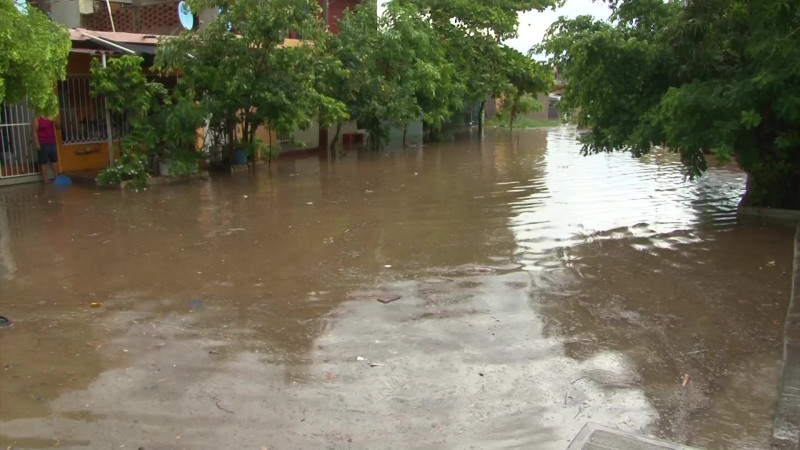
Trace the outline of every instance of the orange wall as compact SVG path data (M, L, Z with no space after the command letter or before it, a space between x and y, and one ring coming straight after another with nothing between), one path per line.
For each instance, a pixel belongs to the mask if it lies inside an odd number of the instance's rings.
M66 74L90 74L90 64L93 57L92 55L81 53L70 53L68 58Z
M108 143L88 143L84 144L67 145L63 144L59 144L59 162L61 170L65 172L75 172L89 170L104 169L108 164ZM114 145L115 149L117 145L115 141Z

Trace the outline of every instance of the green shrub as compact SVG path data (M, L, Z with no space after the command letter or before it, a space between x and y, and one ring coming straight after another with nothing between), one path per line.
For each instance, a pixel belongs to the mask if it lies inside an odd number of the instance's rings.
M117 185L123 181L129 180L133 181L127 186L135 190L147 188L147 180L149 176L146 167L146 162L147 158L145 154L129 150L123 150L119 158L107 168L100 172L97 178L98 184L102 186L113 186Z
M183 149L174 149L171 153L169 172L170 176L177 177L193 176L199 174L198 163L202 155L199 153L191 150Z

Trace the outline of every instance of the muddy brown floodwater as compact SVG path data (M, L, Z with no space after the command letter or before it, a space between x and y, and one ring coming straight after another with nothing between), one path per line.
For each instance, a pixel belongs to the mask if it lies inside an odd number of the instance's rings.
M624 154L580 156L574 128L490 133L481 141L465 134L452 143L374 154L352 152L335 161L315 157L279 160L271 175L266 169L184 185L164 186L141 193L32 186L0 189L0 313L16 323L0 332L0 445L27 448L355 448L497 448L564 449L587 420L711 449L767 449L779 380L782 325L788 303L793 229L737 218L735 207L744 185L743 173L715 168L699 181L685 182L675 157L660 153L637 161Z

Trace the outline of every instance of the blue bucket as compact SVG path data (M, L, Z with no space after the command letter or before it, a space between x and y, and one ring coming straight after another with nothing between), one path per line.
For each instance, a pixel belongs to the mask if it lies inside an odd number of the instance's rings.
M72 185L72 181L71 178L65 175L58 175L54 180L53 182L55 186L60 187L67 187Z
M234 161L236 165L243 165L247 164L248 160L246 151L242 149L236 149L234 155Z

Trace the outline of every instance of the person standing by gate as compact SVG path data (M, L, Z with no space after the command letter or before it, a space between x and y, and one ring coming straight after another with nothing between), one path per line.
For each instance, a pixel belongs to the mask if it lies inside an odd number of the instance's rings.
M49 183L47 169L48 165L52 172L54 179L58 176L58 171L57 167L58 157L56 135L54 122L44 117L37 117L32 124L32 135L34 143L38 153L38 160L44 183Z

